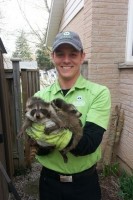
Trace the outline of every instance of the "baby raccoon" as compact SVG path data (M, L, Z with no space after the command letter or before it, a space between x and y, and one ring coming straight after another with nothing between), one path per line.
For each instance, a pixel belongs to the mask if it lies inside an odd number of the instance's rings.
M59 124L58 118L54 109L51 105L51 104L44 101L40 98L36 97L32 97L27 100L26 105L25 114L25 118L20 131L18 135L17 134L17 139L19 139L25 132L28 127L31 127L33 122L41 123L45 125L45 133L47 130L47 126L49 132L47 133L48 135L51 130L51 132L58 129L59 127L55 124ZM35 156L35 154L41 155L45 155L46 154L54 149L54 146L49 144L45 142L40 141L36 141L30 137L31 136L26 135L26 147L28 144L30 153L27 152L26 155L26 164L30 169L31 167L31 163L33 160ZM58 123L54 123L54 121L58 121ZM53 122L52 120L53 117Z
M69 129L72 133L73 134L72 138L72 143L67 147L62 150L61 152L62 156L63 154L64 162L67 162L67 155L66 157L67 152L68 152L76 147L83 134L82 124L79 118L82 114L79 112L77 110L74 105L66 103L66 102L61 99L56 99L51 102L56 111L58 116L60 120L62 120L64 124L64 128Z

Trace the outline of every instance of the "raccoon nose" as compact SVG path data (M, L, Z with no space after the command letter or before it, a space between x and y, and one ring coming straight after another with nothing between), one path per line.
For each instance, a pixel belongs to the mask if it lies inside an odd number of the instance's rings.
M82 113L79 113L78 116L81 117L82 115Z
M39 119L40 118L40 114L38 113L36 113L36 118Z

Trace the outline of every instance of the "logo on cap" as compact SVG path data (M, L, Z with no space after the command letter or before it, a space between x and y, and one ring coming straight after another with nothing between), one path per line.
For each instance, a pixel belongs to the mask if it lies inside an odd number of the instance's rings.
M64 32L63 35L70 35L70 32Z
M70 32L64 32L61 38L61 39L66 38L72 38Z

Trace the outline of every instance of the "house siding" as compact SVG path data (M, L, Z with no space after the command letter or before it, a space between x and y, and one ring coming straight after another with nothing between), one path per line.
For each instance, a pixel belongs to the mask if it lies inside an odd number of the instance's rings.
M88 62L88 79L107 86L110 90L112 99L112 110L116 104L117 105L121 104L124 110L125 114L125 119L124 126L120 141L117 147L117 155L120 161L129 168L133 168L133 158L132 154L133 150L133 126L132 128L133 120L133 81L133 69L119 69L117 64L125 62L126 40L127 25L128 5L128 0L84 0L84 7L71 21L63 30L71 30L79 33L83 43L86 54L86 59ZM103 142L105 145L107 137L107 134L105 134Z
M73 19L79 11L83 8L84 2L84 0L73 0L75 1L71 0L67 0L66 3L65 9L64 10L64 14L62 19L61 28L62 30L71 20L72 19Z
M73 31L78 32L81 38L82 42L84 42L84 26L83 19L84 21L83 10L82 8L79 13L75 16L71 22L63 29L62 30L61 26L59 31L61 32L62 31Z

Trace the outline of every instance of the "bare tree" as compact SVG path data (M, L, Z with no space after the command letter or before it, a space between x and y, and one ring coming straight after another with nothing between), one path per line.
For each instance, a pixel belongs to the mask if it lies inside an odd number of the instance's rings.
M0 0L0 34L3 30L4 26L4 18L5 18L2 12L1 5L3 5L3 3L10 1L12 0Z
M17 0L19 8L21 12L23 17L25 20L31 31L28 33L26 33L33 36L37 39L35 43L36 43L36 57L38 64L39 68L47 70L48 69L52 67L52 64L50 60L50 50L46 45L46 36L48 20L45 25L45 27L41 30L37 25L37 30L34 28L33 27L31 23L27 17L24 11L21 6L20 1L21 0ZM34 6L38 9L43 9L43 12L48 14L50 13L50 9L48 5L48 1L46 0L42 0L40 4L40 1L36 1L34 4ZM33 39L32 41L28 40L28 41L33 43Z
M2 11L0 9L0 34L3 28L4 23L3 22L4 16L3 18ZM0 3L1 3L1 2L0 1Z
M27 17L24 11L21 6L21 4L19 0L17 0L18 5L22 15L24 19L29 27L31 31L28 33L27 34L34 36L36 39L37 37L37 43L36 43L37 45L41 43L42 44L44 44L46 39L46 32L47 28L44 27L43 30L40 30L40 29L38 26L36 31L35 27L34 29L31 23ZM42 9L49 14L50 10L48 6L48 4L47 0L43 0L41 5L40 2L38 5L36 0L36 3L34 5L36 8L41 9ZM43 21L43 18L42 19Z

